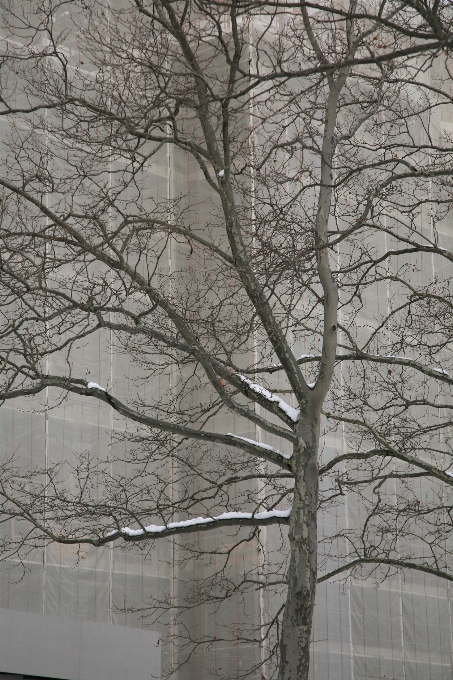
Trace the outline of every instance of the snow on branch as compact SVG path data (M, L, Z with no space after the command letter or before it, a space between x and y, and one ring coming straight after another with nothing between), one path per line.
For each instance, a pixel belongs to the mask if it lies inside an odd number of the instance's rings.
M254 392L268 401L272 403L276 403L281 410L295 423L299 421L300 412L299 410L289 405L282 399L265 388L259 385L254 383L240 373L235 375Z
M145 538L150 537L154 534L161 534L170 530L181 530L193 528L193 527L210 525L227 521L233 521L250 520L260 522L267 520L278 519L289 519L291 512L291 508L287 510L275 510L263 511L258 513L244 512L227 512L215 517L199 517L188 520L176 522L170 522L166 525L156 525L152 524L147 526L142 529L133 529L126 527L107 533L103 538L112 540L119 537L130 538Z
M285 459L289 460L291 458L291 454L286 454L279 451L275 449L271 446L263 443L258 442L254 440L239 436L232 433L228 433L226 435L246 442L261 448L274 453L281 456Z
M393 364L411 367L427 375L436 379L441 379L449 383L453 382L453 377L451 373L444 369L421 364L416 360L409 357L394 355L382 355L374 354L362 351L355 351L349 354L336 354L336 361L369 361L379 363ZM301 364L317 361L321 360L321 355L301 355L296 361ZM282 370L282 364L275 364L259 369L254 372L261 373L273 373ZM307 385L312 389L316 383L312 383Z
M107 392L107 390L98 384L94 382L88 382L87 387L87 389L98 389L102 391Z
M436 373L440 376L445 376L449 382L453 379L452 375L447 371L441 368L434 367L421 364L417 361L408 357L391 355L379 355L362 353L358 356L358 360L362 359L374 361L381 361L385 363L397 363L401 362L401 365L406 365L414 368L432 377L436 378L436 376L431 373Z
M445 375L450 378L452 377L450 373L447 371L446 370L433 367L432 370L444 375Z

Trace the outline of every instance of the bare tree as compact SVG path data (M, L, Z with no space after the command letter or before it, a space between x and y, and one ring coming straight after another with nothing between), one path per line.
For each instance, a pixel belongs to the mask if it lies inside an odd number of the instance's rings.
M180 565L195 555L215 555L222 564L190 591L179 612L171 599L185 651L208 640L193 640L181 613L202 602L219 603L257 589L286 594L286 605L232 636L265 647L266 669L277 663L280 680L307 679L316 583L345 572L383 578L391 569L419 569L452 580L448 567L451 520L451 295L450 291L452 171L451 5L437 2L326 3L130 1L116 5L70 1L3 4L2 115L4 122L1 215L1 400L30 398L33 408L53 408L78 395L104 403L121 421L128 446L127 472L120 468L121 456L94 460L88 451L71 470L67 464L23 470L14 458L3 462L0 483L3 521L20 520L14 537L3 538L3 556L22 555L45 542L100 546L111 542L144 543L176 536L182 541ZM94 335L110 353L124 353L135 367L135 390L120 398L118 385L101 386L88 378L80 358ZM324 537L318 566L317 516L357 497L362 511L356 525ZM260 536L261 526L288 526L289 557L270 555ZM231 555L251 544L263 544L264 554L236 581L228 571ZM196 537L215 528L226 530L229 538L209 551ZM328 456L319 446L339 431L347 447Z

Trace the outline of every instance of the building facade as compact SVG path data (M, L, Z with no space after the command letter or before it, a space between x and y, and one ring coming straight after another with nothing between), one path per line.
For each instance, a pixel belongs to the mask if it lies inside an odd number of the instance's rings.
M0 677L52 677L62 680L108 679L152 680L180 660L185 662L174 672L177 680L210 680L216 675L232 680L253 665L252 680L269 680L269 641L237 645L232 632L249 622L253 629L265 624L282 603L283 594L268 597L255 589L240 601L233 598L220 608L211 602L192 608L178 618L172 609L153 619L152 600L167 598L174 610L186 596L190 580L208 579L214 569L213 563L188 558L176 539L155 541L150 548L112 543L98 548L50 543L0 561ZM453 645L452 596L450 582L425 573L409 571L344 580L344 573L319 584L316 601L311 677L315 680L453 680ZM6 401L0 409L1 451L5 459L19 462L24 469L59 470L61 475L77 469L77 462L88 450L92 458L124 462L124 477L128 480L128 424L104 403L75 393L60 401L50 388L37 397ZM85 380L95 382L123 400L167 394L174 388L175 374L151 376L125 351L117 351L109 330L86 338L71 369ZM193 159L181 151L163 147L155 156L146 171L147 201L175 203L200 224L207 223L214 212L212 191ZM281 532L275 527L265 527L257 540L247 542L231 572L238 581L244 569L264 559L269 569L281 548ZM336 537L338 524L349 528L360 524L361 505L351 495L342 503L320 516L320 561L330 537ZM173 274L186 271L191 242L171 243L163 250L161 268L171 282ZM323 436L321 465L340 453L347 454L354 445L346 425ZM219 430L275 446L258 427L252 431L235 417L220 415L211 421ZM211 532L193 540L194 551L216 552L234 535ZM373 324L378 305L392 307L389 298L381 299L379 290L366 299L357 324ZM453 131L453 114L447 110L430 120L430 130L441 141ZM442 247L452 250L453 230L451 216L435 226ZM189 292L196 293L197 282L209 276L208 261L187 273ZM423 264L429 269L427 279L449 275L432 255L426 255ZM48 373L61 374L65 369L61 355L54 353L48 360ZM172 637L183 639L198 641L189 657L187 649L174 650ZM76 38L70 32L65 43L70 59L80 59ZM17 524L14 518L0 525L4 537L14 540ZM177 475L170 462L166 470L169 486L178 494ZM0 119L0 134L5 140L10 133L7 117ZM12 631L20 631L20 650L13 646ZM345 554L344 535L338 538L337 554ZM426 480L420 479L420 497L429 492ZM326 558L325 567L334 569L340 562ZM194 387L190 395L196 409L198 396ZM434 229L432 221L424 224L427 234ZM230 632L227 640L221 638L226 627ZM423 129L414 130L422 141ZM256 556L262 547L267 557Z

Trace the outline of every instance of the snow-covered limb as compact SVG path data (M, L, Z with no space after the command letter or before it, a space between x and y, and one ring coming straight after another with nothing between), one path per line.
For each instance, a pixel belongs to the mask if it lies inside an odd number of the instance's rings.
M282 399L265 388L253 382L241 374L236 374L239 379L249 387L254 392L270 402L276 403L281 410L295 423L299 420L300 412L299 410L289 405Z
M427 365L421 364L416 360L403 356L385 355L381 355L362 353L357 356L357 360L368 360L386 363L393 363L412 367L431 377L437 378L436 373L439 376L445 376L447 382L451 383L453 378L449 372L445 370ZM348 359L353 357L345 356L347 357L339 357Z
M444 369L432 368L432 370L444 375L451 377L451 374L445 370Z
M124 527L118 530L108 532L103 538L113 540L116 538L145 538L150 537L154 534L159 534L171 532L176 533L178 532L173 530L200 528L215 524L235 524L238 522L250 521L248 523L272 521L273 520L287 520L290 516L291 512L291 508L287 510L275 510L263 511L258 513L244 512L226 512L214 517L199 517L188 520L176 522L171 522L166 525L156 525L152 524L147 526L142 529L131 529L128 527Z
M159 419L130 407L113 396L106 390L96 383L86 383L82 380L74 381L52 375L30 389L21 389L5 393L0 393L0 401L18 396L37 394L47 387L56 387L74 393L95 398L109 405L119 414L149 427L197 440L221 444L229 446L236 446L251 454L264 458L284 469L291 470L289 463L280 455L256 446L247 441L235 440L227 435L188 427L166 420ZM272 434L283 437L292 443L295 441L295 434L288 429L269 423L265 429ZM258 423L263 419L259 418Z
M353 359L362 360L368 360L386 363L392 363L410 366L428 375L432 375L433 372L443 375L452 380L451 374L446 370L426 365L421 364L416 360L408 357L397 355L381 355L362 352L358 354L348 355L339 355L338 359L355 360Z
M409 357L402 356L398 355L381 355L369 353L363 353L364 356L369 357L381 359L397 359L405 361L411 361L413 360Z
M336 354L336 361L368 361L387 364L392 364L411 367L427 375L436 379L441 379L450 384L453 384L453 376L448 371L422 364L418 361L409 357L397 355L381 355L358 351L347 354ZM258 368L257 373L273 373L282 370L281 364L274 364L271 366L259 369ZM297 363L303 363L321 360L321 356L311 355L303 355L297 359ZM307 385L312 389L314 383Z
M88 382L87 387L87 389L98 389L102 391L107 392L107 390L98 384L94 382Z
M291 459L291 454L286 454L279 451L275 449L271 446L263 443L258 442L254 440L239 436L231 433L227 433L227 436L233 437L249 443L274 453L281 456L286 459Z

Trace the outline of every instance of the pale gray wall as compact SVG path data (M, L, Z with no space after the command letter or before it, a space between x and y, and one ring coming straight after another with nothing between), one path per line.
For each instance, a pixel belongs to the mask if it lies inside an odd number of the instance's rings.
M63 680L160 680L160 634L158 632L76 619L42 615L5 609L0 609L0 672L56 678Z

